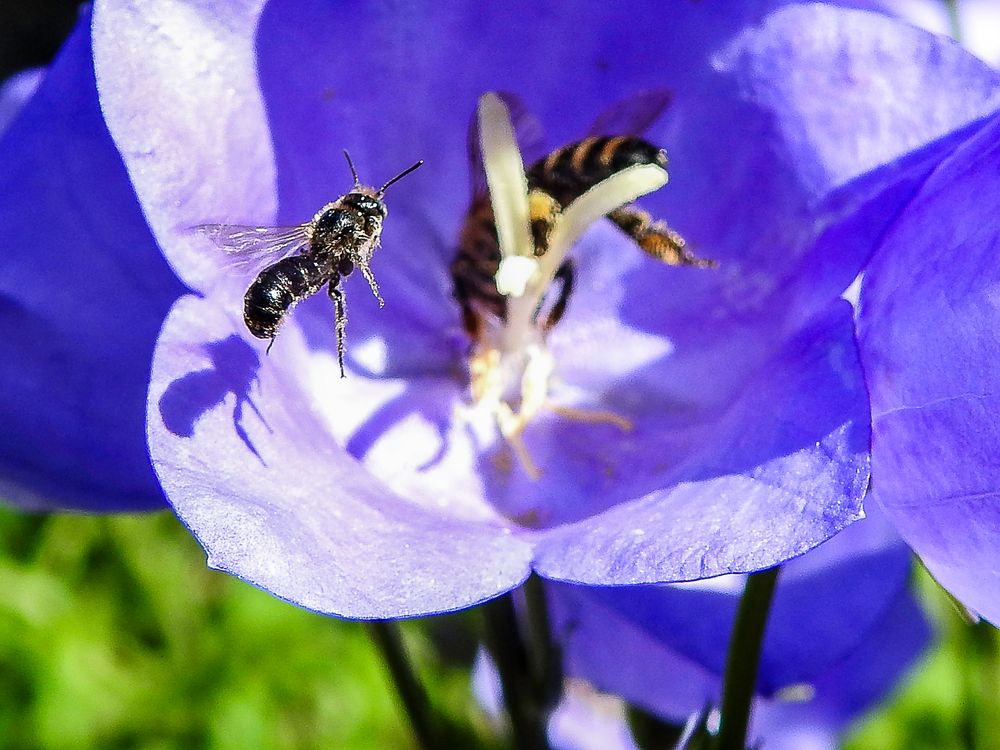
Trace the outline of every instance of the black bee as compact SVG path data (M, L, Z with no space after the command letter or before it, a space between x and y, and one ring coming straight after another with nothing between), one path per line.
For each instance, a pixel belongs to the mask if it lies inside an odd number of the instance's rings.
M341 281L357 267L361 270L380 306L384 304L370 268L370 260L379 243L387 208L382 198L388 187L422 165L422 160L398 174L378 189L361 184L350 156L344 151L355 184L352 190L319 210L310 222L292 227L254 227L220 224L202 225L196 228L245 265L265 258L273 262L275 256L283 256L262 270L247 290L244 299L244 321L249 331L258 338L274 340L283 318L293 305L318 291L325 285L335 306L338 359L342 378L344 374L346 307Z
M659 117L671 99L665 91L651 91L612 106L596 120L588 137L557 149L531 163L526 172L531 229L538 257L547 251L549 235L560 212L590 188L614 174L634 165L652 164L667 168L666 151L638 136ZM498 291L494 280L501 258L493 211L483 174L475 120L469 132L470 163L473 171L473 199L461 230L457 254L451 265L455 296L462 309L464 327L474 341L480 339L484 313L505 320L507 298ZM606 216L649 255L670 265L714 266L715 262L695 257L687 248L683 237L635 206L623 206ZM520 103L509 94L503 94L525 155L530 152L541 129ZM573 266L568 258L558 269L559 292L541 324L546 331L558 322L565 310L573 285Z

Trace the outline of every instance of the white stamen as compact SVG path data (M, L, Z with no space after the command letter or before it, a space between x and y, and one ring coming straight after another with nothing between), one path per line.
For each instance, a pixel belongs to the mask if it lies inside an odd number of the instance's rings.
M478 109L479 132L485 172L493 206L495 223L501 248L505 250L505 254L528 256L534 255L529 225L529 210L527 194L527 184L524 167L507 107L495 93L489 92L480 97Z

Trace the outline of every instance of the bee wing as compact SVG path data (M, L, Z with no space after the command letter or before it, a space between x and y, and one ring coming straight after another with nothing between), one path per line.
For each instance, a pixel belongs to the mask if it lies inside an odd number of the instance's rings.
M659 119L672 100L672 93L666 89L660 88L643 91L612 104L599 114L587 135L596 136L640 135Z
M527 166L544 155L543 150L544 131L538 118L530 112L521 99L511 92L495 92L508 108L517 141L522 154L522 160ZM479 134L477 113L474 113L470 122L467 138L467 148L470 166L472 203L488 196L488 191Z
M260 227L225 224L204 224L193 227L194 231L206 237L225 253L229 260L228 265L235 270L248 275L295 253L307 244L310 238L310 224L280 227Z

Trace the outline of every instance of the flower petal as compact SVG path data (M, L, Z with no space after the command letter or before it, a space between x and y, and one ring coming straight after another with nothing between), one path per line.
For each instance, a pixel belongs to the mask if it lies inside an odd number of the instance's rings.
M911 555L883 518L872 518L858 522L821 547L789 562L783 570L768 622L759 675L759 693L770 696L790 686L813 681L853 650L906 587ZM742 581L738 576L686 585L647 587L587 587L549 583L556 601L573 602L570 610L592 606L610 614L613 622L627 622L658 643L721 677ZM575 619L569 614L568 632L573 632ZM608 642L616 642L608 633ZM686 710L696 710L697 703Z
M645 440L635 458L641 471L650 472L657 464L669 466L678 450L685 459L671 470L670 480L651 485L646 495L571 525L549 530L540 543L536 567L542 575L555 579L600 584L678 581L765 568L796 555L825 540L861 516L860 501L868 481L868 421L867 400L856 357L848 305L840 301L816 319L745 384L740 398L717 420L667 433L660 442ZM668 414L668 405L652 405L650 415ZM562 443L567 456L577 456L575 445Z
M792 6L773 13L759 29L748 30L727 52L735 58L722 63L737 70L744 87L776 114L776 123L795 163L814 166L814 172L804 177L816 196L879 165L884 164L945 135L956 128L986 115L1000 103L1000 74L950 40L921 31L879 15L820 5ZM954 83L941 87L942 78ZM839 96L829 96L835 86Z
M941 35L951 35L954 28L956 38L960 38L963 45L977 56L995 66L1000 65L1000 41L994 31L1000 23L1000 7L992 0L963 0L952 8L937 0L867 0L866 5L895 14L922 28ZM954 13L954 21L950 16Z
M868 271L862 289L859 329L863 361L872 399L874 482L878 497L892 520L940 582L962 601L994 623L1000 622L1000 473L994 448L1000 436L996 415L1000 409L1000 367L996 331L1000 323L1000 267L997 238L1000 231L1000 123L999 116L940 166L886 237Z
M239 325L208 301L185 296L171 311L156 349L148 409L149 448L168 499L208 552L209 563L306 608L350 618L404 617L467 607L518 585L528 573L531 547L495 523L459 519L403 499L376 479L339 447L315 412L288 364L296 359L287 342L283 367L276 357L262 359L248 343L233 332Z
M214 222L273 224L276 208L273 153L255 70L254 32L263 0L222 3L193 0L167 4L150 1L107 0L95 2L93 29L94 57L102 109L141 200L148 223L174 270L192 288L203 290L218 273L222 258L207 241L192 231L196 225Z
M19 72L11 76L0 84L0 136L5 131L37 89L46 74L46 68L30 68Z
M840 747L837 737L848 722L885 699L904 674L931 642L932 632L920 605L913 595L901 590L880 618L860 639L857 647L811 683L815 698L802 703L781 700L762 702L754 732L760 737L774 737L768 741L768 747L792 750L804 748L804 737L826 738L825 747Z
M771 743L780 735L818 734L832 738L848 720L880 698L928 643L928 626L907 588L910 553L883 520L858 522L825 546L789 563L782 572L768 622L760 668L760 690L755 721L756 734ZM727 587L728 580L681 586L599 588L550 583L547 588L568 674L586 679L598 687L673 720L682 720L705 705L719 702L726 649L741 587ZM788 702L794 693L813 695L802 702Z
M161 323L170 305L183 291L155 246L99 108L90 51L89 18L85 14L35 94L0 142L0 230L4 240L3 272L0 276L0 333L6 349L0 367L0 497L33 508L67 507L90 510L124 510L162 507L164 500L149 462L144 442L145 398L153 347Z
M951 42L880 15L815 3L780 8L715 50L709 67L678 91L667 117L650 131L654 140L665 145L670 156L670 184L644 202L677 229L697 252L720 262L716 270L658 269L647 263L627 278L631 296L645 301L623 311L624 321L646 332L669 331L677 353L667 379L677 391L697 392L705 382L723 383L728 373L712 372L718 360L731 357L732 341L775 341L798 327L850 284L895 216L937 163L967 135L952 133L988 115L1000 102L1000 74Z

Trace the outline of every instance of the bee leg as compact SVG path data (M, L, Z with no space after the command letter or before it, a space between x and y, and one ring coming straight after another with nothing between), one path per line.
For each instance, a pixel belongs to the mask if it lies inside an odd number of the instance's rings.
M367 263L359 265L362 273L378 302L380 308L384 306L384 301L380 294L378 285Z
M717 261L696 257L686 246L686 241L676 232L671 230L664 221L654 221L648 213L634 206L624 206L609 213L608 218L637 243L641 249L654 258L671 265L688 265L706 268L717 267Z
M265 351L265 354L268 355L274 343L276 337L272 336Z
M345 351L346 323L347 319L346 312L346 301L343 291L340 287L340 278L339 274L333 274L328 285L328 295L335 305L336 319L337 352L340 371L342 378L346 377L344 365Z
M567 259L558 268L553 278L554 282L558 281L560 285L559 295L546 316L542 327L546 335L559 321L565 312L566 307L573 288L574 278L574 267L571 260Z

